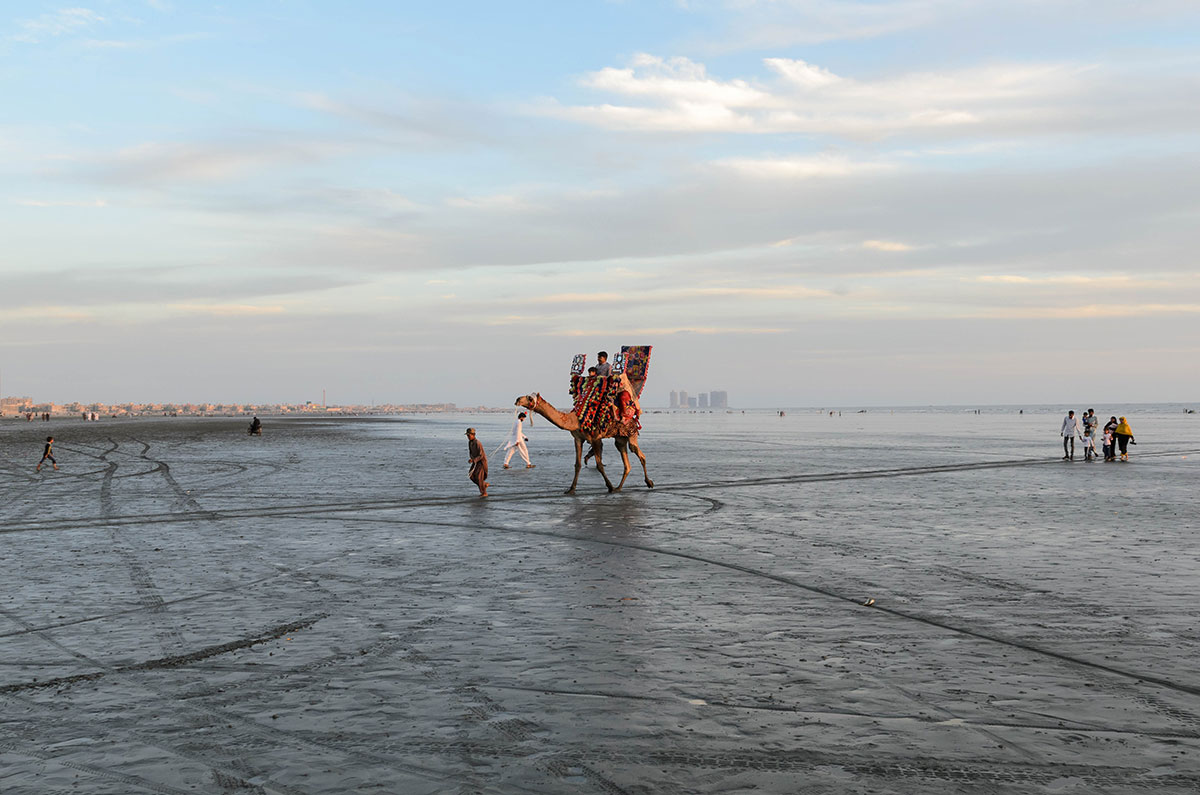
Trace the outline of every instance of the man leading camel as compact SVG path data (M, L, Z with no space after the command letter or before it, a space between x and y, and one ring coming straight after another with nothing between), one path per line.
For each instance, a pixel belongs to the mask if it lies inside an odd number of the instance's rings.
M465 433L468 438L469 464L469 479L479 487L481 497L487 497L488 481L487 483L488 469L487 456L482 444L476 439L475 428L468 428Z

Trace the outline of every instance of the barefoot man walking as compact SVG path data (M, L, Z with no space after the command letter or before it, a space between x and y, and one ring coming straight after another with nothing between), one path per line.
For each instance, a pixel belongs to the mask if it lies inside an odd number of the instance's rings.
M466 434L468 441L469 460L470 466L469 479L479 487L481 497L488 497L487 488L488 465L486 453L482 444L476 439L475 428L468 428Z

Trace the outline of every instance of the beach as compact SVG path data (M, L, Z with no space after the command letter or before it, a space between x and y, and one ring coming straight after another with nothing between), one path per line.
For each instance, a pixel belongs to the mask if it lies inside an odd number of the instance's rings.
M1101 408L1096 413L1128 415L1138 442L1128 463L1063 462L1058 431L1065 409L865 409L643 414L641 442L656 489L646 489L636 459L623 492L609 495L591 467L568 497L574 454L570 436L537 417L527 432L535 468L503 470L496 450L513 422L507 413L402 418L264 418L263 437L247 437L248 418L157 418L0 422L0 793L422 793L426 792L1189 793L1200 790L1200 543L1195 494L1200 465L1200 418L1174 406ZM465 428L471 425L491 456L490 497L482 500L467 478ZM60 471L33 472L45 437L52 432ZM603 462L619 480L621 460L608 444Z

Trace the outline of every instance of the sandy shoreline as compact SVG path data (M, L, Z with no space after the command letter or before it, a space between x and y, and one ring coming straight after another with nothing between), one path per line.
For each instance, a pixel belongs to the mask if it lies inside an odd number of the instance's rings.
M305 420L269 423L263 439L248 439L241 419L0 425L0 573L8 585L0 603L0 792L731 792L1191 792L1200 787L1200 679L1193 671L1200 640L1194 488L1200 444L1194 419L1167 417L1144 421L1130 465L1058 463L1044 418L858 418L834 427L807 416L781 424L731 416L657 418L644 436L655 492L632 475L626 494L604 495L594 472L584 473L577 499L558 496L570 478L569 439L540 424L531 437L537 470L493 468L491 500L472 499L458 418L403 423ZM59 438L61 473L32 473L44 424ZM478 419L488 450L502 438L504 417Z

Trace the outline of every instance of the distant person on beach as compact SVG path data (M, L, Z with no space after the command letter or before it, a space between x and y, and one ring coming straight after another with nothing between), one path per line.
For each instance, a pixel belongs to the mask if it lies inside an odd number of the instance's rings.
M51 436L47 436L45 444L42 459L36 467L35 471L40 471L41 466L46 460L50 460L54 470L58 470L57 464L52 452L52 446L55 439Z
M1113 454L1115 441L1115 437L1113 433L1113 429L1106 427L1103 432L1103 455L1105 462L1114 460L1115 456Z
M600 351L597 355L598 361L596 367L596 374L605 377L610 376L612 368L610 363L608 361L608 355L606 351Z
M1114 434L1120 453L1120 457L1122 461L1128 461L1128 447L1129 443L1136 444L1130 427L1125 417L1120 417L1119 423L1115 429Z
M257 416L254 416L249 428L249 434L254 435L261 435L262 431L262 424L260 420Z
M476 438L475 428L468 428L465 433L468 439L469 462L470 466L469 473L469 479L476 484L479 489L481 497L487 497L488 480L488 465L486 453L482 445Z
M1082 435L1082 428L1079 419L1075 417L1075 412L1071 409L1064 419L1061 430L1064 452L1063 460L1073 460L1075 449L1075 438Z
M517 417L504 447L507 451L503 466L503 468L508 469L514 452L518 452L525 462L527 469L536 467L531 463L526 443L528 439L523 432L523 423L528 414L520 412Z

